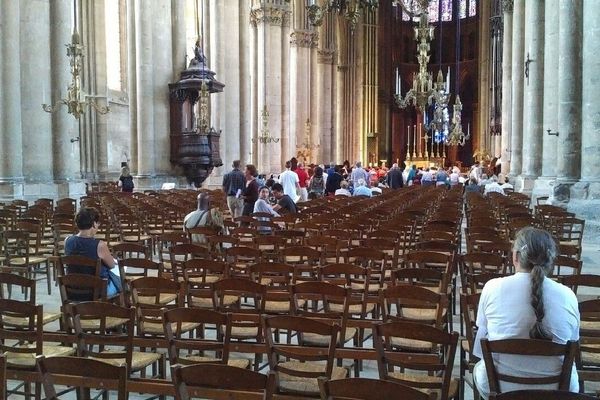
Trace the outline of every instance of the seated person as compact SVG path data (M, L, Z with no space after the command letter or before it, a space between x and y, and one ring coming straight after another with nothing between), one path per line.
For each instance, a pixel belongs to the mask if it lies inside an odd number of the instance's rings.
M273 208L269 203L270 191L268 187L262 187L259 191L259 197L255 203L253 213L266 213L270 214L274 217L281 216ZM262 233L271 233L271 228L267 226L259 226L258 231ZM270 219L266 217L254 217L259 221L269 221Z
M86 257L95 260L102 259L102 268L100 274L101 278L107 279L107 296L111 296L120 292L122 287L120 278L118 274L117 260L112 256L106 242L95 238L97 232L99 227L99 212L94 208L90 208L84 207L80 209L75 218L75 222L79 231L78 234L67 237L65 241L65 256L77 255ZM66 273L89 273L89 269L74 265L68 265ZM73 298L73 300L92 300L87 298Z
M217 233L224 232L224 227L223 216L218 208L211 208L210 198L208 194L204 193L200 193L197 197L198 202L196 210L191 212L184 217L184 230L187 230L198 227L214 227ZM192 234L192 242L199 244L206 244L207 242L205 235L199 234Z
M296 214L298 211L295 203L289 196L284 194L283 186L279 183L275 183L272 188L273 194L277 200L277 204L273 206L273 209L281 214Z
M366 186L366 182L364 179L360 178L357 182L356 186L354 188L353 196L363 196L372 197L372 193L370 189Z
M350 197L351 195L350 191L348 189L349 185L347 181L346 180L342 180L340 184L340 188L336 190L334 195L337 196L346 196Z
M546 277L553 272L555 258L557 254L557 246L551 234L546 231L526 226L518 232L513 245L512 258L516 273L511 276L493 279L486 283L482 291L478 308L477 323L478 328L473 354L482 358L481 339L498 340L514 338L527 338L549 340L562 344L570 340L577 341L579 337L580 319L577 297L569 288ZM553 361L545 360L541 362L534 357L511 355L502 355L501 360L496 365L499 374L534 377L556 375L562 367L562 357L557 356ZM484 398L488 398L490 390L484 361L482 360L475 365L473 373L475 384ZM500 381L501 392L532 388L525 385ZM573 365L570 383L570 391L579 392L577 366ZM556 389L557 385L536 385L535 389Z

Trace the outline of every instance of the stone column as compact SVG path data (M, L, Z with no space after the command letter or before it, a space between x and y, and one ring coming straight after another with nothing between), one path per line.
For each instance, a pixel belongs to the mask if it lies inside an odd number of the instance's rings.
M316 115L318 119L317 131L321 138L320 154L324 162L332 162L339 163L344 160L338 160L335 156L334 142L332 139L334 129L332 112L333 104L333 62L334 50L323 49L318 51L317 60L317 97L316 102L318 111Z
M137 109L137 58L136 47L137 43L136 14L136 0L127 0L127 17L128 57L128 65L127 69L128 75L127 84L128 82L129 106L129 126L131 149L131 161L130 165L131 173L137 175L139 162L137 139L138 130Z
M545 2L545 32L544 55L544 92L545 94L543 102L543 144L542 167L542 176L550 178L556 176L556 155L558 138L547 134L545 130L550 129L553 131L558 131L558 101L560 97L558 95L558 84L559 64L557 61L559 57L559 50L557 44L559 41L559 10L554 2Z
M181 71L187 67L187 56L186 58L187 51L186 47L187 43L186 37L185 0L171 0L171 13L172 37L173 59L173 75L171 81L175 82L179 79Z
M560 144L558 147L556 172L558 180L568 183L573 183L579 179L581 171L581 92L582 88L581 73L581 42L582 0L560 0L559 5L560 18L558 47L559 51L558 74L558 128ZM559 186L555 190L560 190Z
M253 71L251 67L251 52L252 40L251 33L248 22L250 18L250 11L247 0L239 0L238 8L239 12L239 41L240 45L238 62L239 66L239 93L240 99L238 112L239 116L240 150L239 156L243 164L251 162L250 156L252 147L251 138L251 90L252 80L246 78L244 71ZM236 89L231 87L229 90Z
M20 81L21 65L14 60L20 60L20 43L19 24L21 19L20 4L12 0L0 0L0 50L0 90L1 94L0 99L0 143L3 155L0 159L0 196L12 197L14 195L22 195L21 190L16 188L14 184L23 180L23 174L21 104L21 92Z
M17 2L20 7L20 17L15 33L20 31L21 44L20 53L17 58L6 58L4 62L19 64L20 73L15 81L21 85L21 97L20 108L23 154L23 172L27 182L25 195L41 195L39 183L52 181L53 152L47 150L52 149L52 117L43 111L41 105L44 93L50 103L50 62L50 48L47 41L47 37L49 30L49 3L32 0L26 0ZM13 135L21 134L21 131L9 131L8 134ZM61 108L56 113L64 113L66 108ZM44 195L53 195L44 189ZM32 36L41 40L31 40ZM9 103L16 99L8 98ZM12 154L7 152L3 154Z
M50 2L50 18L52 22L50 32L51 90L46 100L54 102L66 94L67 87L70 83L71 78L69 62L64 45L71 42L72 24L71 19L73 2L69 0L57 0ZM55 181L62 181L80 178L79 173L79 142L71 143L71 139L79 137L79 123L63 109L52 115L52 152L54 156L53 172Z
M532 189L533 181L541 172L542 128L543 106L543 77L544 65L543 61L544 53L544 3L527 1L525 8L525 36L526 42L525 53L529 58L528 75L525 79L525 87L524 108L528 111L524 113L523 144L523 164L521 176L524 180L524 190Z
M490 119L490 96L491 90L490 77L491 73L490 62L490 40L491 34L490 30L491 26L490 21L491 9L492 1L483 1L478 8L479 16L480 20L485 22L480 24L479 41L479 56L478 79L479 83L478 94L478 104L479 110L478 117L475 122L476 126L471 126L472 130L477 138L474 138L473 144L478 143L478 148L473 147L473 151L479 150L481 151L486 150L493 155L490 142L491 140L489 129Z
M583 87L582 92L582 130L583 134L581 150L582 180L589 184L589 199L600 199L600 113L598 103L598 93L600 93L600 80L597 75L600 70L600 9L594 2L584 1L583 7L582 76Z
M523 124L523 97L524 71L523 67L524 57L524 53L525 5L525 0L514 0L512 40L512 84L511 97L512 101L511 116L511 154L510 175L514 177L521 174L522 166Z

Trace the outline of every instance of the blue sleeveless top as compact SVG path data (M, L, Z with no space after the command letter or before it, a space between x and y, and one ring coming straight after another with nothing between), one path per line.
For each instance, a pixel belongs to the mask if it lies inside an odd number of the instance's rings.
M74 235L69 237L65 240L65 255L78 255L87 257L96 261L99 258L98 253L98 246L100 241L101 240L89 237L82 237ZM85 269L74 265L67 266L67 273L88 273ZM102 278L107 278L109 270L104 264L100 274Z

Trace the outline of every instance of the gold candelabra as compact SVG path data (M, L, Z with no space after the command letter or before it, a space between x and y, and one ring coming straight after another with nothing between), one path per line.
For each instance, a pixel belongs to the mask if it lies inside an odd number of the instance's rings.
M74 0L74 27L71 42L65 45L67 49L67 56L70 62L71 83L68 85L66 98L61 99L55 104L49 104L43 103L42 108L45 112L52 113L56 112L62 106L66 106L68 113L74 116L77 120L85 113L87 108L92 107L100 114L107 114L110 110L109 106L102 106L98 104L90 96L83 93L81 89L81 73L84 55L84 47L81 43L81 39L77 29L77 0Z
M277 143L280 139L277 137L271 137L268 127L269 118L269 114L266 104L261 113L261 121L262 125L260 135L254 138L252 138L252 142L257 142L264 144L273 143Z

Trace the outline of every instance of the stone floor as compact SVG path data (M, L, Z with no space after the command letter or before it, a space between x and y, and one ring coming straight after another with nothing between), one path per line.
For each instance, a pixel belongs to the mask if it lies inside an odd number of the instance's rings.
M600 274L600 245L594 243L584 242L582 255L583 265L583 269L582 273L589 274ZM51 295L48 295L45 281L38 282L37 291L38 303L44 305L44 309L49 311L58 310L60 306L60 296L57 288L53 286ZM378 377L376 361L366 361L360 376L374 378ZM459 377L459 355L457 354L455 360L454 376ZM470 388L467 385L465 400L472 400L473 398ZM129 397L134 400L146 398L149 396L143 396L133 393ZM460 318L455 315L454 320L455 329L458 329L460 322ZM48 330L54 330L58 329L58 323L46 326ZM588 385L585 391L598 390L594 386ZM67 395L62 398L70 399L76 397L73 395ZM9 388L13 387L16 382L9 382ZM13 394L9 399L16 399L19 397ZM365 346L371 346L373 343L367 342ZM591 293L581 293L584 294L593 294Z

